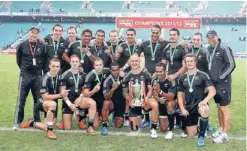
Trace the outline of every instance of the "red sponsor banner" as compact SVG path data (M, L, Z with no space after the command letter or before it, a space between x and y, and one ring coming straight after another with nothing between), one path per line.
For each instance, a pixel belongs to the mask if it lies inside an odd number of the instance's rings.
M170 28L189 29L200 29L201 23L201 18L162 18L138 17L118 17L117 16L116 21L117 28L151 28L154 24L158 24L163 28Z

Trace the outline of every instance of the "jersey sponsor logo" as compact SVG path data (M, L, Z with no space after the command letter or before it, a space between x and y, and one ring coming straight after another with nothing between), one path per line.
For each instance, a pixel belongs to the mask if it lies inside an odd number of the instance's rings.
M200 54L198 57L198 59L199 61L202 57Z
M37 52L40 52L40 48L39 49L38 47Z
M166 83L165 82L164 87L168 87L168 84Z
M69 79L73 79L73 77L69 77Z
M217 57L221 55L220 54L218 51L216 54Z
M196 75L195 80L198 80L200 78L197 76Z
M60 46L63 47L64 45L64 43L60 43Z

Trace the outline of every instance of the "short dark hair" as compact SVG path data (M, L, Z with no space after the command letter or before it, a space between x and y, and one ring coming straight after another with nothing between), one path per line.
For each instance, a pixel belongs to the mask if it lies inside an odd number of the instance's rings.
M110 65L110 70L113 66L117 66L120 67L120 65L116 62L112 62Z
M118 35L118 31L114 29L115 30L111 30L109 34L110 37L110 33L112 33L116 32Z
M86 33L90 33L92 37L92 31L89 29L84 29L82 32L81 36L82 36Z
M156 67L163 67L163 70L166 71L166 64L165 64L161 62L159 63L158 64L157 62Z
M49 62L49 66L52 62L59 62L60 64L60 60L56 57L52 58Z
M170 29L169 33L172 31L176 31L178 36L180 35L180 31L176 28L171 28L173 29Z
M70 59L74 58L78 58L80 61L80 57L78 55L74 54L70 56Z
M133 28L128 28L126 31L126 35L128 31L133 31L136 36L136 30Z
M202 39L203 39L202 36L203 38L202 34L200 32L196 32L193 36L197 35L195 36L200 36L201 38Z
M61 27L63 32L63 26L60 24L55 24L52 29L54 30L56 26L57 27Z
M192 53L189 53L184 56L184 60L186 60L186 58L191 57L189 58L194 58L197 63L197 56L196 55Z
M76 27L72 26L70 26L67 30L68 33L68 30L73 29L74 29L77 34L77 30Z
M155 24L151 27L154 28L158 28L161 32L161 26L157 24Z
M95 35L98 33L104 33L104 38L105 36L105 31L101 29L99 29L97 30Z

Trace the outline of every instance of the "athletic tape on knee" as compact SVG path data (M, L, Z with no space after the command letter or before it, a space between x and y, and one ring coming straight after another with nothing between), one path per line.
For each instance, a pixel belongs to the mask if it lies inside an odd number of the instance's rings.
M164 119L164 118L168 118L168 116L159 116L159 118Z

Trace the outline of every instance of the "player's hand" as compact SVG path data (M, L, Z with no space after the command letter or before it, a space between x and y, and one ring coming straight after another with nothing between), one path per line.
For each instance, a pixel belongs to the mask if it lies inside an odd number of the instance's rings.
M100 89L100 85L98 83L93 89L95 93L99 91Z
M166 104L164 103L168 100L164 97L161 97L159 100L159 102L162 104Z
M175 80L174 75L168 75L167 79L170 81L174 81Z
M105 52L108 56L111 56L111 50L110 49L106 49Z
M70 108L72 112L73 110L73 112L76 111L77 107L75 104L71 104Z
M71 90L62 90L60 94L61 94L63 98L68 96L68 92Z
M188 46L186 42L184 41L183 40L180 44L183 48L187 48Z
M157 83L153 85L153 89L157 92L161 91L160 90L160 88L159 83L158 85Z
M184 110L181 110L181 114L179 115L184 116L188 116L189 114L189 113L186 109L182 109Z
M44 38L40 37L38 39L40 43L45 44L45 42Z
M119 75L120 77L124 77L125 75L124 71L122 70L120 70Z
M115 91L119 86L119 82L115 82L112 87L113 90Z
M204 100L200 102L198 106L200 107L204 106L208 106L207 105L208 102Z
M88 53L89 50L87 44L86 47L85 47L80 50L84 53Z
M121 53L123 52L123 48L122 47L118 47L117 52L118 53L122 54Z

